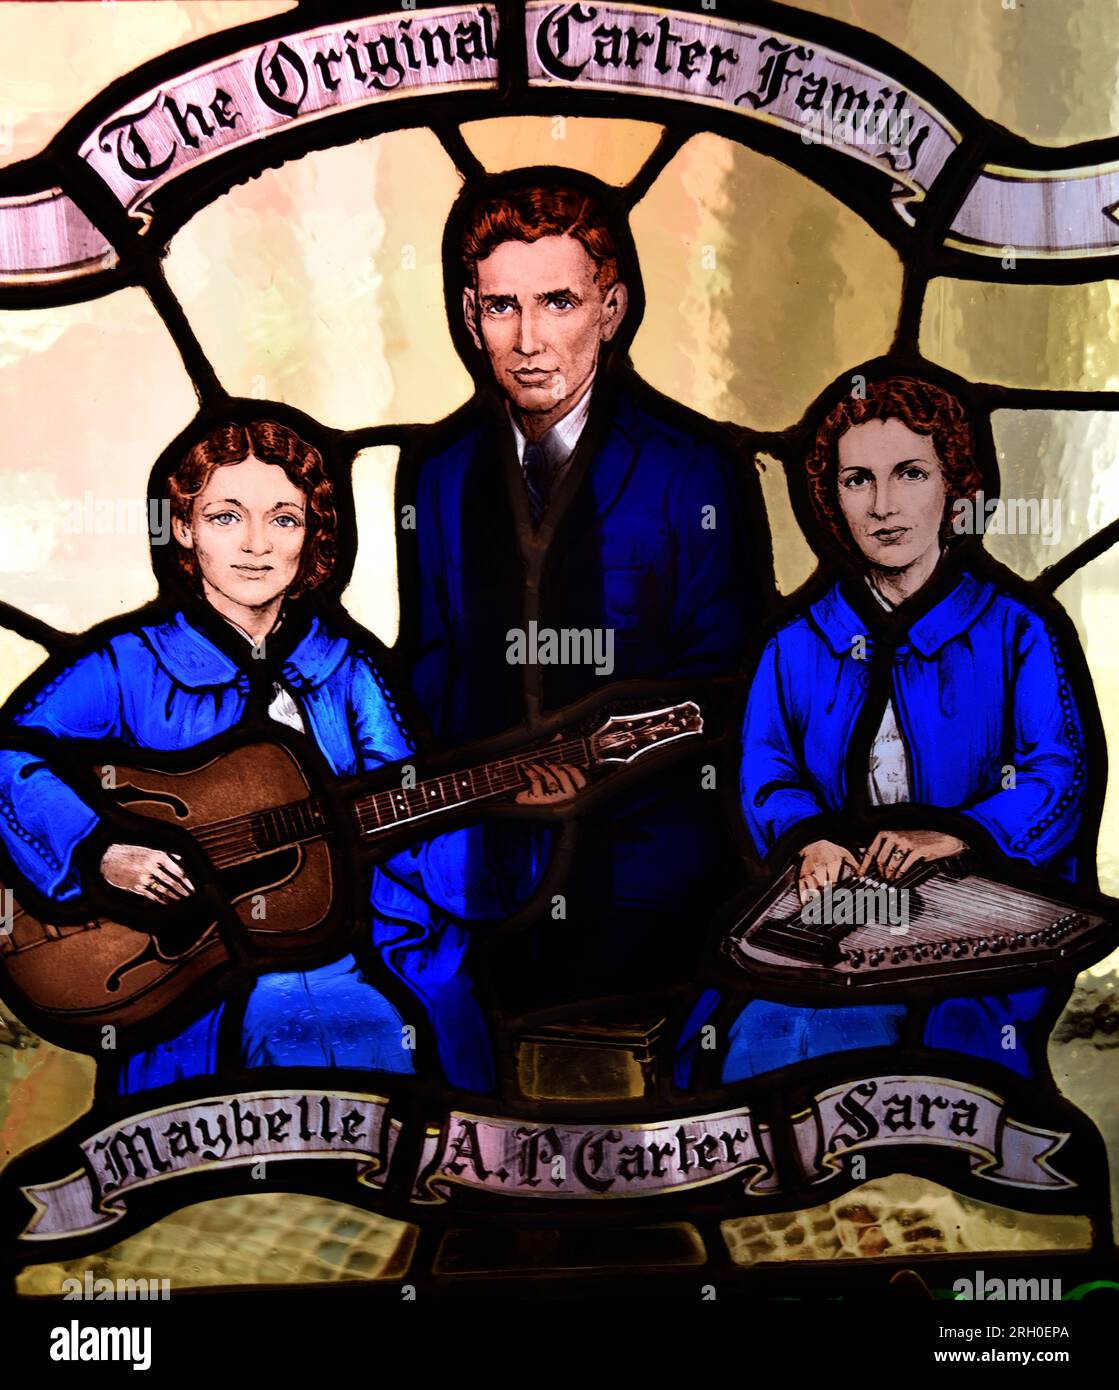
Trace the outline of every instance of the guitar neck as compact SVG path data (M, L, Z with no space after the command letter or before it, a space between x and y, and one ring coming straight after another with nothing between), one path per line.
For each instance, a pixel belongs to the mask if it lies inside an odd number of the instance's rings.
M355 798L352 804L362 838L372 838L395 827L487 800L526 787L525 769L527 764L544 760L588 768L597 762L590 738L579 737L551 743L504 758L427 779L410 786L404 785Z

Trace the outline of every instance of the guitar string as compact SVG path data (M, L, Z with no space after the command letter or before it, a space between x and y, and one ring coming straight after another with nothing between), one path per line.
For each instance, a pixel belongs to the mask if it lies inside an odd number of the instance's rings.
M315 797L198 827L191 833L217 867L226 867L261 851L254 837L254 830L261 827L264 817L274 817L273 832L284 834L293 832L301 838L319 829L312 823L305 826L298 822L320 810L321 804ZM370 795L355 803L360 833L401 822L393 799L404 795L407 820L463 804L462 798L447 800L455 780L465 777L461 771L442 775L401 791L387 789ZM471 791L470 800L477 800L509 790L519 782L524 764L543 758L572 762L579 755L584 759L583 766L589 766L591 761L590 740L581 737L545 747L539 751L517 754L465 772ZM424 801L418 811L408 803L417 791L430 788L433 782L440 786L441 799L438 807ZM490 783L499 778L509 778L504 784L478 792L474 786L474 777L483 772ZM284 815L300 818L294 825L285 826ZM370 815L377 817L372 827L369 823Z
M890 923L876 922L856 923L841 937L847 949L888 947L892 949L915 945L935 947L963 938L993 937L1042 930L1054 923L1054 908L1068 910L1065 905L1048 900L1014 897L1001 885L969 879L965 888L957 879L936 876L924 882L925 900L920 920L910 924L907 932L890 931ZM789 920L798 921L800 916L794 913ZM1027 942L1035 948L1042 943Z
M271 807L223 821L213 822L197 827L193 832L195 838L201 842L216 845L222 843L222 836L235 836L250 829L263 816L296 811L300 808L312 806L317 807L320 803L314 798L308 798L303 801L288 803L280 807ZM558 751L566 761L586 740L576 740L549 750L553 757ZM495 769L534 760L533 756L522 754L515 757L484 765ZM443 774L404 791L408 794L429 786L432 781L439 782L463 776L461 772ZM362 799L364 803L371 800L381 802L400 793L386 789ZM482 769L468 770L466 775L471 776Z

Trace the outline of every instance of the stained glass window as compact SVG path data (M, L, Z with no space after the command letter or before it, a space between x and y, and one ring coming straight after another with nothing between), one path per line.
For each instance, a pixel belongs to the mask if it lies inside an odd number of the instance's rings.
M566 6L534 0L374 9L347 4L116 2L0 5L0 347L6 452L0 479L0 878L0 1178L9 1282L21 1299L117 1297L128 1280L166 1291L332 1285L384 1300L666 1291L675 1297L984 1299L982 1279L1051 1281L1060 1300L1115 1291L1115 801L1106 770L1116 735L1113 263L1119 244L1113 9L967 1L957 17L905 0Z

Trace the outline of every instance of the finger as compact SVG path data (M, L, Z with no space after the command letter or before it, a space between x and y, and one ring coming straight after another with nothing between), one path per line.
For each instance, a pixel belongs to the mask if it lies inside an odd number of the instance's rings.
M885 861L883 876L888 881L894 881L899 877L902 866L912 851L908 845L895 843Z
M842 854L839 864L839 879L843 878L843 870L848 869L856 876L859 872L859 860L853 855L851 851L845 849Z
M587 779L583 771L579 768L571 764L562 764L557 766L561 768L566 775L573 791L577 791L586 786Z
M883 836L883 841L875 855L873 867L878 877L887 878L889 871L889 867L894 855L895 850L899 847L896 836L886 832Z
M146 886L156 897L158 901L165 903L176 901L182 896L173 884L157 874L152 874L149 879Z
M821 886L815 874L809 874L806 879L802 881L802 903L806 902L811 898L820 896Z
M169 884L177 897L184 898L190 895L194 891L192 883L180 866L172 861L169 856L164 855L157 860L154 866L154 870L161 880Z
M571 795L570 786L562 771L557 771L554 776L549 776L548 783L548 796L551 801L565 799Z
M858 870L860 875L865 875L875 862L876 856L883 843L885 836L884 832L879 832L874 838L865 852Z
M915 848L909 851L904 858L898 862L898 866L895 872L895 877L900 878L924 861L926 855L921 851Z

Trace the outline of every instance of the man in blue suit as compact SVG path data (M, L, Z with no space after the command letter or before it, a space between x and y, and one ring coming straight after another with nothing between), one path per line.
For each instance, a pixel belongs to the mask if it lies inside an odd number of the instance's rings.
M478 395L402 458L399 486L403 651L412 688L440 744L454 745L539 719L617 681L672 681L715 713L714 687L735 674L764 612L771 582L768 542L754 536L761 507L753 476L740 475L720 431L652 391L627 368L621 348L640 316L641 282L623 211L602 185L566 171L531 171L495 183L456 206L447 231L448 302L464 356L477 365ZM707 915L732 887L738 871L711 776L701 773L710 751L625 792L578 824L574 854L561 884L563 910L502 944L497 968L502 996L517 1007L633 992L681 978L697 956ZM557 849L554 831L520 826L480 831L479 852L499 857L512 877L535 882ZM550 664L545 643L580 634L588 660Z

